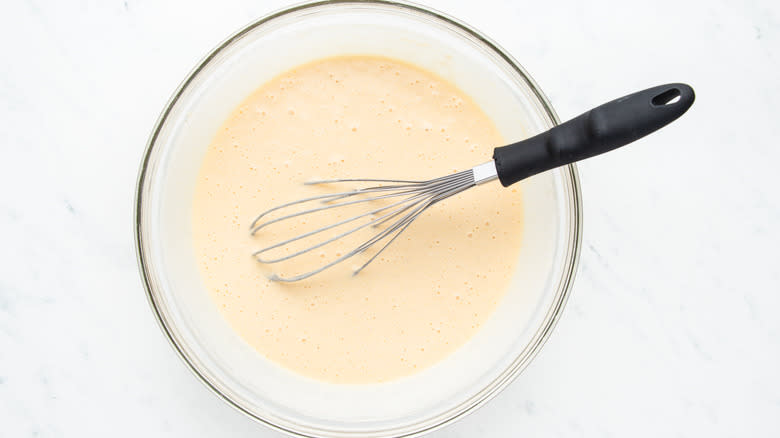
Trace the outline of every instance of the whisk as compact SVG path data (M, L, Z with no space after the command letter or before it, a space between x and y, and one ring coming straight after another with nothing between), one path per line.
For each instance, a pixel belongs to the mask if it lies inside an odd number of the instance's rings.
M283 277L277 274L269 276L272 281L293 282L308 278L374 247L380 247L368 260L353 271L353 276L360 272L373 261L405 231L418 217L435 204L475 186L498 179L503 186L507 187L530 176L616 149L655 131L680 117L693 104L695 97L693 89L686 84L674 83L643 90L606 103L534 137L505 146L495 148L492 160L464 171L424 181L367 178L318 180L304 183L310 185L341 183L370 183L368 187L342 192L314 196L286 203L261 212L251 224L251 234L254 235L267 226L309 214L366 203L374 203L366 211L356 215L270 245L256 251L252 254L259 262L268 264L282 262L322 247L364 229L377 229L371 237L332 261L304 273ZM277 257L265 257L268 252L302 239L347 225L352 227L295 252ZM282 213L292 207L315 202L320 205L269 219L270 213ZM378 207L375 201L384 202Z

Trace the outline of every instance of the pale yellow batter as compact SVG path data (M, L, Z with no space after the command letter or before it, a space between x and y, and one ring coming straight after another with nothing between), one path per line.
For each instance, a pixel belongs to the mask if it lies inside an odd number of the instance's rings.
M360 263L349 261L302 282L287 284L267 281L269 272L299 272L305 263L330 260L348 248L323 248L287 266L260 265L250 255L253 251L312 225L334 222L335 216L297 220L279 230L267 229L250 238L249 225L256 214L278 204L332 190L348 190L353 186L307 187L301 183L314 178L358 177L426 179L466 169L490 159L494 147L505 143L492 122L468 96L447 81L427 71L396 60L374 57L344 57L319 60L282 74L251 94L225 121L207 151L197 182L193 208L194 248L203 279L221 313L242 338L269 359L306 376L337 383L364 383L385 381L414 373L437 362L465 343L489 317L507 289L521 243L522 206L519 190L502 188L497 182L480 186L434 206L364 271L352 278L349 269Z

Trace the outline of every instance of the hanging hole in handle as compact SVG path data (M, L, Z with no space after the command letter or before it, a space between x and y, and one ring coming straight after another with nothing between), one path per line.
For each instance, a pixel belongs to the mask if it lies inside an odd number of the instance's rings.
M673 104L679 101L681 96L680 90L676 88L672 88L654 97L650 102L655 106L660 106Z

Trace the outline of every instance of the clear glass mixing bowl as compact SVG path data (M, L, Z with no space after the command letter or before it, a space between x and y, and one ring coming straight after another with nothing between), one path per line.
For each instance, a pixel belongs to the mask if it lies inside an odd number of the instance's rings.
M150 138L139 173L135 211L135 233L140 271L153 310L166 336L195 375L226 402L253 418L279 430L303 436L364 437L409 436L424 433L459 418L489 400L514 379L533 359L553 329L571 290L580 251L582 226L580 188L574 165L530 178L520 184L525 206L523 246L512 285L497 310L473 339L439 364L410 377L376 385L337 385L314 381L279 368L246 345L222 319L201 282L192 249L190 219L195 176L213 134L231 110L252 91L280 72L313 59L342 54L375 54L404 59L447 78L469 94L494 121L507 140L515 141L552 127L559 122L551 106L532 79L514 59L485 36L460 21L418 5L388 1L323 1L291 7L260 19L235 33L206 56L183 82L163 110Z

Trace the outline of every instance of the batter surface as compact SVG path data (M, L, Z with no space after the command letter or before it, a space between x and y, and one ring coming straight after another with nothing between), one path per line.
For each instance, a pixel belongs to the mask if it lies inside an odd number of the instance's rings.
M296 262L285 266L261 265L250 256L253 251L311 226L335 221L336 215L297 220L279 229L262 230L256 237L249 236L249 225L258 213L278 204L332 190L348 190L354 186L312 187L301 184L310 179L345 177L428 179L463 170L490 159L494 147L505 143L493 123L467 95L440 77L412 65L388 58L352 56L322 59L293 69L266 83L237 107L218 131L208 149L198 177L193 206L193 234L195 254L204 281L220 311L242 338L267 358L291 370L316 379L340 383L369 383L385 381L415 373L437 362L465 343L489 317L506 292L521 245L522 205L519 190L492 183L474 188L432 207L359 276L350 276L351 261L299 283L275 283L266 278L271 271L305 269ZM328 247L311 253L299 263L326 262L345 249Z

